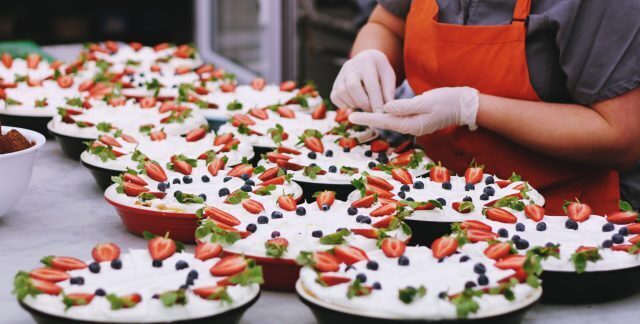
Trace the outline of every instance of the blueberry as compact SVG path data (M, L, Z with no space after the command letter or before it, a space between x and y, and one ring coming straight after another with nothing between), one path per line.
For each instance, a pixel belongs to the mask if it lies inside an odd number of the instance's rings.
M193 179L189 176L185 175L184 177L183 175L183 181L185 184L189 184L193 182Z
M174 184L181 184L181 183L180 179L176 178L174 178L172 182Z
M488 184L493 184L495 181L494 177L492 176L487 176L485 179L485 184L490 185Z
M312 237L314 237L319 238L323 236L323 232L320 230L316 230L312 232Z
M205 201L207 200L207 198L206 194L203 193L198 195L200 197Z
M407 197L405 200L413 202L414 200L415 202L414 198L410 197Z
M172 186L171 185L169 181L166 181L165 184L165 188L168 189Z
M300 216L302 216L306 215L306 209L302 206L298 206L296 209L296 214Z
M475 190L475 185L472 183L466 183L465 186L465 191Z
M328 171L331 173L336 173L337 171L337 167L332 165L332 167L331 165L328 169Z
M233 178L229 176L223 178L223 182L225 182L225 183L231 180Z
M283 214L279 211L273 211L271 214L271 218L276 219L278 219L283 218Z
M513 235L511 239L514 242L522 240L520 239L522 238L518 235Z
M280 237L280 235L281 235L279 231L274 231L271 233L271 237L274 238Z
M521 232L525 231L525 225L521 223L517 223L515 227L516 229L516 231Z
M438 263L440 263L444 262L445 258L443 257L439 259L438 258Z
M226 196L230 194L230 190L227 188L221 188L218 193L219 197L221 197Z
M443 291L439 293L438 296L439 299L443 299L443 300L447 298L448 297L448 293L445 291Z
M97 262L92 262L88 267L90 271L90 272L95 273L99 273L101 269L100 264Z
M371 224L371 218L367 216L366 216L362 219L362 223L369 224Z
M459 262L463 263L469 261L470 259L470 257L468 255L464 255L460 257Z
M360 273L356 275L356 280L358 280L362 283L365 283L367 280L367 278L365 274L364 273Z
M529 242L527 240L523 239L516 241L515 244L516 248L520 250L525 249L527 249L529 246Z
M349 215L353 216L357 214L358 210L356 207L350 206L347 210L348 215Z
M397 196L401 198L401 199L405 199L406 197L406 195L404 191L399 191L397 194Z
M623 227L619 229L618 233L623 236L628 236L629 234L628 228L627 227Z
M372 289L379 290L381 289L381 284L379 282L375 282L374 284L373 282Z
M356 218L356 222L358 223L362 223L362 219L363 220L365 216L361 215L358 215Z
M412 189L411 188L409 185L405 184L403 184L400 189L401 191L408 192Z
M164 182L160 182L159 184L158 182L157 188L159 191L164 192L166 191L166 186Z
M491 196L495 195L495 189L493 187L489 186L488 186L483 189L483 193L488 194L486 195Z
M118 270L122 268L122 261L120 259L116 259L112 261L111 262L111 268Z
M246 229L248 232L255 233L255 232L257 229L257 225L253 223L251 223L246 226Z
M613 243L618 244L619 244L623 243L624 239L623 235L619 234L614 234L611 239Z
M476 263L478 264L475 264L473 269L475 273L479 274L483 274L486 273L486 269L485 265L481 263Z
M104 296L106 295L106 291L104 289L100 288L99 288L95 290L94 294L97 296Z
M259 216L257 219L258 224L267 224L269 222L269 218L268 217L263 215L264 216Z
M176 262L175 266L176 270L182 270L189 267L189 265L186 261L180 260Z
M424 183L421 181L416 181L415 183L414 181L413 188L418 189L423 189L424 187Z
M539 231L545 231L547 227L545 222L539 222L536 226L536 230Z
M443 189L447 190L451 190L452 188L452 186L450 182L443 182L441 186L442 186Z
M480 275L478 278L478 284L483 286L488 284L489 282L489 280L487 276L485 275Z
M195 284L195 280L191 278L187 277L185 285L186 284L187 286L191 286Z
M326 204L322 204L321 210L326 211L327 211L331 208L330 207L329 205L325 203Z
M325 152L325 156L327 157L331 157L333 156L333 152L332 150L328 150Z
M379 266L377 262L372 260L369 260L366 265L367 269L372 270L378 270Z
M316 159L317 157L317 156L316 152L310 151L312 152L310 152L307 154L308 158L312 159Z
M255 186L255 182L252 180L250 179L245 181L245 185Z
M389 162L389 160L386 154L384 153L379 153L378 157L376 159L379 163L384 164L385 164Z
M465 201L469 201L469 202L473 201L471 197L470 196L466 196L461 200Z
M193 279L197 279L199 276L199 274L197 270L193 269L188 273L187 278Z
M315 163L310 163L309 166L311 167L315 167L318 165Z
M241 175L240 178L245 181L248 180L249 180L250 176L249 174L245 173Z
M565 226L568 230L569 229L577 230L578 228L578 223L570 219L569 219L565 222Z
M368 168L371 169L375 168L377 164L374 162L369 162L368 164Z
M605 232L609 232L614 230L614 224L607 222L609 223L604 224L602 227L602 231Z
M404 255L403 255L398 258L398 265L403 266L408 266L410 262L409 258Z
M242 186L241 189L242 191L247 192L251 192L252 190L252 186L248 185L247 186L246 184Z
M154 260L153 259L152 266L157 268L162 267L163 263L162 260Z
M205 183L207 183L211 180L210 179L207 175L203 175L201 178L201 181Z
M477 286L475 282L471 281L469 281L465 283L465 287L466 289L470 289L475 287Z
M547 247L555 247L555 244L551 242L548 242L544 245Z
M610 248L613 244L614 243L610 240L604 240L602 243L602 247L605 248Z
M73 285L84 285L84 278L82 277L73 277L71 278L70 279L70 284Z
M183 193L179 190L176 190L174 193L174 197L177 197L181 194Z
M500 228L497 233L498 233L499 236L505 238L509 236L509 234L507 230L503 228Z
M479 199L485 201L489 199L489 196L486 194L484 193L480 195Z
M350 152L351 149L348 147L344 147L343 150L343 152L347 153Z
M446 200L443 198L438 198L436 199L442 206L446 206Z

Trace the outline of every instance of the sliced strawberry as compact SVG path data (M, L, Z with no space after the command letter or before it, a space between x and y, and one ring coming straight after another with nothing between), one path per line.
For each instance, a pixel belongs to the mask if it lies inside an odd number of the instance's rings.
M640 234L640 223L635 223L637 224L631 224L626 226L627 230L628 228L629 233L634 234Z
M316 196L316 202L319 209L323 209L325 205L329 207L332 206L335 200L335 192L333 191L324 190L324 191L316 193L314 196Z
M396 258L402 256L404 253L406 248L406 244L400 240L395 238L386 238L382 240L381 249L385 255L390 258Z
M413 143L412 140L408 139L410 140L406 140L400 144L394 149L394 153L398 154L402 153L406 150L410 148Z
M73 84L73 78L70 76L60 76L56 81L60 88L70 88Z
M367 184L365 187L365 191L366 195L372 195L374 194L378 196L378 200L381 201L381 198L391 198L395 196L392 192L388 191L376 186Z
M31 53L26 56L27 67L30 69L37 69L38 66L41 60L41 56L39 54L35 53Z
M169 43L165 42L163 43L161 43L154 46L154 51L158 52L169 48L171 45Z
M338 140L338 145L343 148L346 148L351 149L358 145L358 141L354 138L342 137Z
M99 141L107 145L117 147L122 147L122 145L114 138L108 135L102 135L99 137Z
M388 142L384 140L379 139L371 142L371 151L375 153L386 152L389 148L390 146Z
M208 217L217 221L225 224L229 226L236 226L241 224L240 220L234 216L220 209L211 206L207 206L204 210L204 214Z
M631 210L629 211L619 211L606 216L608 222L610 222L616 224L629 224L637 222L639 220L637 212Z
M70 257L58 256L50 256L42 259L41 261L46 265L57 269L66 271L83 269L87 267L87 264L80 260L75 258Z
M327 107L324 103L320 103L315 109L312 114L312 119L316 120L325 119L326 117L327 111Z
M640 242L640 235L637 235L628 239L628 242L635 245Z
M125 173L123 177L123 180L126 182L130 182L137 185L144 186L148 185L148 183L144 180L138 176L133 174L127 173Z
M301 154L301 152L295 149L283 146L278 146L277 150L279 154L280 153L288 154L299 155Z
M483 171L484 166L475 166L473 167L469 167L465 172L465 182L468 183L476 184L482 181L483 179L484 172Z
M496 239L498 236L497 234L490 232L479 230L478 230L471 229L466 231L467 238L470 242L474 243L482 241L488 241Z
M284 106L279 106L277 109L277 113L283 118L295 118L295 111L292 109L288 107Z
M541 221L544 217L545 212L544 208L536 204L529 204L524 207L524 212L526 217L536 222L537 222Z
M484 250L484 254L489 258L495 260L499 260L510 255L512 251L512 247L511 244L505 242L501 242L499 243L491 244Z
M367 208L371 207L376 200L376 196L372 195L368 195L353 202L351 204L352 207L361 208Z
M565 203L565 209L567 214L570 219L576 222L582 222L588 219L592 213L592 209L589 205L577 201L573 202L569 202Z
M510 212L502 208L492 207L488 207L490 208L486 208L484 212L486 217L491 220L504 223L510 223L512 224L517 222L517 217Z
M362 250L356 247L339 245L334 248L334 255L339 261L348 265L364 260L368 260L367 254Z
M280 185L284 184L287 180L287 176L285 175L284 175L259 183L258 186L262 187L272 185Z
M192 289L193 293L204 299L209 300L220 300L226 293L226 286L229 285L224 283L229 281L228 280L222 283L217 283L215 286L203 287Z
M205 127L199 127L187 133L185 140L188 142L194 142L199 140L205 137L207 130Z
M118 245L114 243L103 243L101 244L97 244L92 250L92 255L93 259L97 262L111 261L119 259L121 251Z
M172 256L176 252L177 248L176 242L167 237L155 236L148 241L148 249L153 260L164 260Z
M523 270L523 266L526 260L526 256L517 254L512 254L514 255L507 256L496 262L494 266L500 269L504 270L509 269L518 271Z
M297 208L297 204L294 198L290 195L282 195L278 197L277 202L280 208L287 211L292 211L296 209Z
M234 137L235 136L231 133L227 133L225 134L217 135L214 140L214 146L217 146L224 145L232 141Z
M254 117L263 120L267 120L269 117L265 109L255 108L253 108L249 110L249 114L250 114Z
M336 111L336 113L335 122L340 123L348 121L349 114L350 115L353 111L353 109L347 108L338 108Z
M431 248L433 256L437 259L441 259L441 258L449 256L456 252L458 246L458 242L456 238L448 236L444 236L437 239L433 242Z
M394 186L386 180L376 176L368 175L366 176L367 184L368 184L382 189L386 191L390 191L394 189Z
M144 163L144 165L145 171L150 178L154 180L159 182L163 182L167 181L168 178L165 172L162 168L162 167L157 164L150 161L148 161Z
M153 141L161 141L166 139L167 137L166 133L164 131L160 130L158 130L150 132L150 139Z
M465 202L453 202L452 205L452 209L453 209L458 212L463 214L470 213L472 210L472 206L474 206L470 203L466 204Z
M431 167L429 175L431 180L432 181L440 183L449 182L450 180L450 171L446 168L440 165L439 165Z
M195 258L200 259L198 260L205 261L214 258L220 255L222 251L222 246L217 243L205 242L201 242L196 246L194 254Z
M2 57L1 59L4 66L8 69L12 68L13 58L10 53L6 52L3 52Z
M123 184L123 188L124 192L127 196L133 197L137 197L142 193L147 192L150 190L148 188L129 182L124 182Z
M264 206L259 202L251 199L247 199L242 201L242 203L241 203L245 210L253 214L257 214L265 210Z
M117 52L119 47L117 43L109 40L110 41L105 41L105 43L104 44L107 49L108 50L113 53Z
M31 278L30 281L31 285L38 291L44 294L57 296L58 295L62 292L62 288L54 283L46 281Z
M176 161L172 163L173 167L173 170L180 173L184 175L190 175L192 172L193 167L188 162L184 161L176 160Z
M141 99L140 98L139 104L141 108L151 108L156 106L157 100L155 97L145 97Z
M267 181L276 178L280 170L280 168L276 166L277 167L274 167L267 169L258 176L258 179L262 181Z
M410 150L400 154L391 160L388 164L392 166L407 166L412 160L414 156L415 152L414 150Z
M132 144L137 144L138 142L133 136L125 134L121 134L121 138L125 141Z
M207 169L211 175L216 176L220 170L224 168L227 160L223 158L215 158L207 167Z
M275 163L279 160L286 160L284 161L291 159L291 157L285 154L274 152L270 152L266 154L267 158L270 162Z
M166 197L167 193L165 192L147 192L150 194L154 196L159 199L162 199Z
M398 168L394 168L391 172L393 179L403 184L413 184L413 182L412 175L406 169Z
M388 228L393 220L395 218L392 216L386 216L376 222L372 224L372 227L377 228L382 228L380 229Z
M252 165L248 164L239 164L232 168L227 174L228 176L235 177L239 177L243 175L244 174L248 174L250 177L253 173L254 169Z
M498 180L495 182L500 188L504 188L508 186L512 183L510 180Z
M397 205L393 203L389 203L381 206L373 210L369 213L370 216L375 217L386 216L395 213L397 206Z
M305 146L310 150L319 153L324 153L324 147L320 138L309 136L310 137L305 137L303 141Z
M350 229L350 230L353 234L360 235L364 237L373 239L377 239L380 233L378 229L372 228L353 228L355 229Z
M277 160L276 162L278 167L279 167L285 170L297 171L305 169L304 168L304 166L302 165L287 161L288 160Z
M296 87L296 82L294 81L285 81L280 84L280 90L289 92L295 89Z
M316 270L320 272L334 272L339 270L339 261L336 256L327 252L314 252L312 256L313 260L313 265Z
M228 276L236 274L241 272L245 270L247 266L247 262L243 255L231 255L222 258L219 262L214 265L210 270L211 275L218 277L224 276Z
M63 281L69 279L71 276L64 271L53 268L43 267L44 268L33 269L29 274L30 277L36 279L54 283Z
M84 293L70 293L64 295L64 303L68 306L83 306L88 304L92 301L95 296L94 294Z
M135 294L131 294L118 297L122 302L121 301L122 308L131 308L133 307L142 301L142 298L140 294L134 293Z
M466 220L461 223L460 228L464 230L472 229L477 230L483 231L490 232L492 231L492 227L486 224L476 220Z
M219 87L222 92L227 93L235 92L236 88L236 84L227 82L220 84Z
M341 284L350 282L352 280L349 278L340 276L332 275L323 274L319 275L318 280L324 285L329 287Z
M83 82L79 85L78 90L82 92L85 91L87 91L94 86L94 81L91 79Z
M143 44L138 42L130 42L129 45L133 50L137 52L138 51L143 47Z
M263 90L266 85L266 83L265 79L258 77L252 80L250 84L253 89L259 91Z

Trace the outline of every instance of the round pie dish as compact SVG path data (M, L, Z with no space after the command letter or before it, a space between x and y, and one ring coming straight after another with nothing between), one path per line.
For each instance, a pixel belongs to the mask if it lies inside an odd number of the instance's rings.
M0 121L3 125L10 126L32 130L38 133L43 134L47 139L52 137L48 130L47 125L51 120L53 116L32 116L13 114L6 111L0 110Z

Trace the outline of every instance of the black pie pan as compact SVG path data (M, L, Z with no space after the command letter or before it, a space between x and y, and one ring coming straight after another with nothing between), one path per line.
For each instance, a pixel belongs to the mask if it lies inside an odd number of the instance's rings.
M37 132L43 135L47 138L52 138L52 137L48 130L47 125L53 118L49 116L30 116L14 115L4 114L0 113L0 124L6 126L10 126L32 130Z
M456 222L439 222L429 221L413 220L408 218L404 222L412 229L412 236L409 245L413 246L417 245L430 247L434 240L438 238L451 233L451 225Z
M53 135L61 147L66 156L74 160L79 160L82 153L86 148L85 142L91 141L93 139L74 137L57 133L49 128L49 132Z
M252 306L260 297L260 292L251 300L243 305L215 315L200 318L167 322L159 322L147 323L150 324L158 324L162 323L167 324L209 324L213 323L230 324L234 324L239 323L246 310ZM22 302L19 302L20 306L30 314L37 324L78 324L82 323L93 324L104 324L110 322L88 321L71 319L53 315L42 312L31 307ZM118 322L118 324L131 324L138 323L140 322Z
M301 187L303 191L303 197L306 202L312 202L316 200L313 196L315 192L327 190L335 192L335 199L345 201L348 199L349 194L355 190L354 186L350 184L335 184L319 183L307 182L294 179L294 182L298 183Z
M112 176L118 176L125 171L119 170L115 170L103 168L87 163L81 159L81 164L90 171L97 185L104 191L113 183L111 179Z

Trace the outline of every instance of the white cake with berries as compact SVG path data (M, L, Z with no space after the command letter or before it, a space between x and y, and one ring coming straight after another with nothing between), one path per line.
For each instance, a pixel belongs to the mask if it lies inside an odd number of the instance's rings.
M173 322L210 318L254 302L259 293L259 285L262 281L261 269L248 260L234 260L234 267L229 267L229 261L221 260L214 251L196 254L181 252L181 244L165 237L150 238L148 250L133 250L121 254L118 246L112 243L99 244L92 250L93 260L85 262L75 258L52 256L43 259L44 266L31 271L18 273L14 282L14 292L29 312L36 311L63 320L103 323L135 322L140 323ZM43 317L34 313L34 317Z
M302 298L320 308L373 319L402 320L423 320L430 321L486 318L502 315L507 316L534 303L541 296L541 289L509 278L515 273L512 269L500 269L474 245L466 245L457 249L459 253L443 257L438 255L439 251L429 249L425 247L406 247L400 256L388 253L384 249L368 253L368 258L359 260L346 258L339 254L328 254L319 258L315 255L309 254L301 256L308 264L301 271L297 289Z

